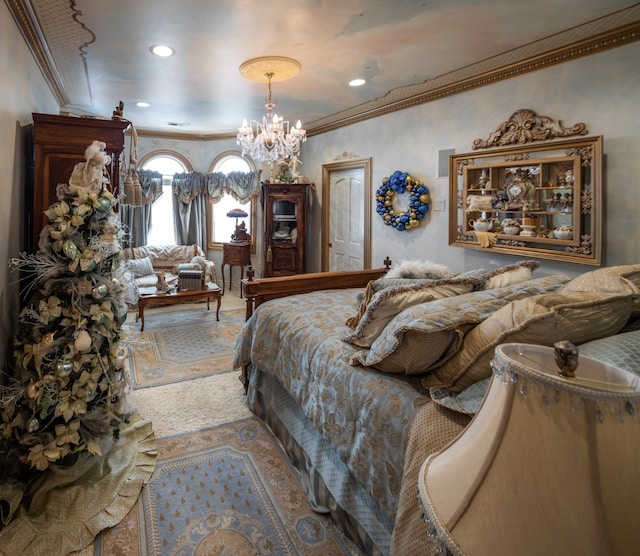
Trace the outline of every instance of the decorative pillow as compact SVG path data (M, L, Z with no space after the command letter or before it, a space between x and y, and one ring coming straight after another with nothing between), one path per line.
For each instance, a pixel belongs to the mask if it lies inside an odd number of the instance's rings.
M464 331L459 329L434 331L428 332L410 329L401 332L401 339L397 341L398 331L389 329L389 324L374 342L370 350L364 350L357 353L350 360L350 365L358 365L371 366L385 373L394 374L416 375L423 374L429 369L444 362L459 350L464 336ZM386 349L389 343L395 344L394 349Z
M440 368L434 370L432 374L422 379L423 386L446 388L458 393L470 385L491 375L490 363L494 354L494 349L498 344L516 342L550 346L557 341L565 339L578 345L587 341L616 334L628 321L631 309L631 299L630 295L592 292L564 292L539 295L515 301L500 309L468 333L465 338L462 349Z
M363 292L358 295L357 299L359 306L356 315L347 319L345 324L351 328L355 329L363 316L374 295L378 292L386 288L400 286L423 285L427 283L431 283L435 280L429 279L417 279L395 278L389 278L385 277L375 280L369 281Z
M455 278L484 278L486 274L486 270L482 268L474 269L460 273L454 275Z
M514 264L505 266L485 274L486 283L484 289L491 289L505 287L512 284L530 280L532 277L532 271L540 266L540 262L529 260L525 260Z
M149 257L146 257L138 259L131 259L128 261L130 269L132 273L134 278L138 278L149 275L154 274L154 270L153 265Z
M618 367L633 373L640 375L640 330L630 332L622 333L588 342L579 346L579 354L590 357Z
M433 402L459 413L470 415L474 415L480 408L488 390L492 377L487 378L475 383L471 385L461 392L457 393L446 390L434 388L429 391Z
M201 266L199 264L195 263L183 263L176 265L174 270L177 274L181 271L188 270L202 270Z
M635 265L623 265L612 267L607 267L598 269L582 274L575 278L564 287L563 291L596 291L612 293L628 293L633 296L632 313L631 317L635 318L640 316L640 264Z
M503 288L477 291L450 297L434 300L407 308L393 318L371 345L370 349L356 353L351 359L350 364L370 366L384 372L411 375L422 374L443 364L458 351L465 333L499 309L514 300L557 290L569 280L568 276L560 274L543 277Z
M354 330L353 334L348 335L344 340L360 347L369 347L395 315L409 307L435 299L463 294L481 287L482 281L475 279L453 279L436 280L422 284L386 288L374 294L370 302L367 306Z
M439 264L426 260L403 260L397 265L392 265L390 269L385 276L387 278L414 278L445 279L453 276L453 272L449 268L444 265Z
M202 270L205 268L207 261L204 257L200 256L195 256L191 259L190 264L198 265L199 269Z

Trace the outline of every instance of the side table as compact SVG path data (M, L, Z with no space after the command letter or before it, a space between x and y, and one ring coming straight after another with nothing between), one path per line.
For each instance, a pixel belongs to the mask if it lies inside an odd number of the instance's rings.
M251 264L250 257L250 247L251 245L249 241L237 242L223 243L223 258L221 268L223 283L222 293L224 294L225 288L225 279L224 268L226 264L230 266L229 272L230 276L229 281L231 290L232 284L232 266L241 266L240 280L242 280L245 266L249 266ZM240 291L240 295L242 298L242 291Z

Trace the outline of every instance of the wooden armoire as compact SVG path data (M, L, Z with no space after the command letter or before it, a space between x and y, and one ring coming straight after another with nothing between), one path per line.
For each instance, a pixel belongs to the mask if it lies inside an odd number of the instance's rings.
M32 184L28 184L25 198L26 214L26 229L25 248L37 251L40 232L47 223L44 211L57 201L56 189L59 183L67 183L76 164L84 161L84 151L95 139L106 144L106 151L111 157L111 163L107 169L110 180L110 190L117 196L119 189L120 159L124 146L125 132L131 123L125 120L107 120L33 113L33 139L34 163Z

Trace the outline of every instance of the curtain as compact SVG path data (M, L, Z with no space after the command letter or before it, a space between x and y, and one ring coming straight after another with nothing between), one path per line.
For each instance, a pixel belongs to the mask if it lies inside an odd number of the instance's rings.
M207 227L206 222L207 192L205 176L197 172L174 175L172 187L174 204L174 220L176 239L177 244L187 245L198 244L205 253L207 249Z
M147 244L148 234L152 224L152 205L162 194L162 174L153 171L139 170L136 178L132 178L133 182L129 188L131 192L125 197L135 202L131 204L119 204L119 210L120 218L125 231L123 242L123 247L135 247Z
M260 178L261 170L254 172L231 172L227 174L218 172L206 174L206 182L207 192L211 200L215 203L219 201L225 194L229 194L236 200L244 205L260 192Z

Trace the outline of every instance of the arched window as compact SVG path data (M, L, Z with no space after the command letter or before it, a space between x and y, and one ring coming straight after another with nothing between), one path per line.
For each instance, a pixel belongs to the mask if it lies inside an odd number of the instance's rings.
M226 193L217 203L211 203L209 235L211 246L229 242L235 230L236 219L227 217L228 212L235 208L241 208L250 216L243 220L247 231L254 241L253 227L255 222L255 213L254 200L246 204L241 204L230 195ZM214 173L249 172L254 170L250 163L238 153L226 153L215 160L210 171Z
M175 173L184 173L190 171L183 162L176 157L166 154L153 155L142 163L141 169L159 172L163 175L163 193L154 203L152 209L152 217L151 228L148 235L147 245L160 245L175 244L175 234L173 205L172 182Z

